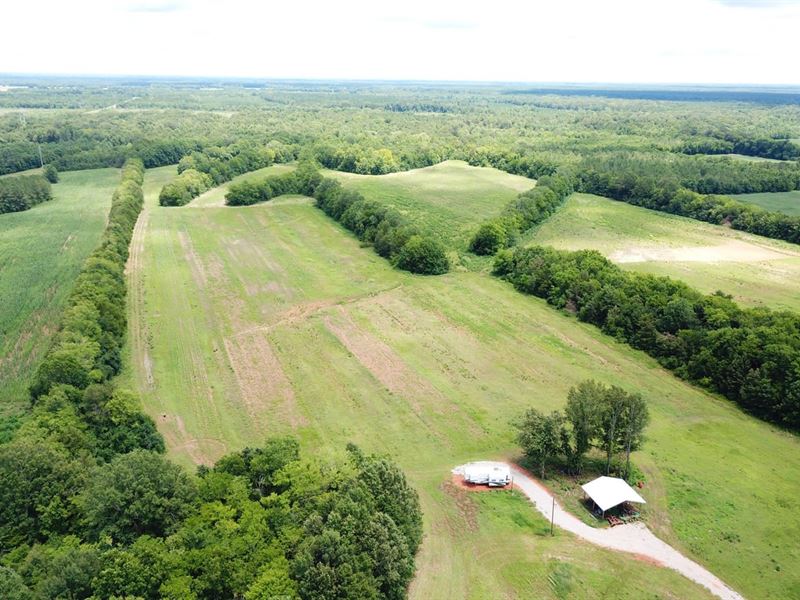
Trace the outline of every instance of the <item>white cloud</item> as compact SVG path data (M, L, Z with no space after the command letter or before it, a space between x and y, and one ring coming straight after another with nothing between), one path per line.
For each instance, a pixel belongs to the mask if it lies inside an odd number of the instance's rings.
M0 72L94 73L305 78L354 78L524 81L756 83L800 83L800 75L794 65L796 31L800 23L800 2L740 0L607 0L563 0L559 2L447 0L409 0L386 7L383 3L359 1L268 3L239 0L123 0L115 2L96 0L42 0L9 4L3 10L4 31L0 39Z

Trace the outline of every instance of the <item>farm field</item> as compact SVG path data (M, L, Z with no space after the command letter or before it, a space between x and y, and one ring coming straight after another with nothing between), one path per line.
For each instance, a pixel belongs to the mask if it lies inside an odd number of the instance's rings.
M783 192L761 193L736 195L732 197L738 200L758 205L768 210L782 212L789 215L800 216L800 191L792 191L788 192Z
M111 202L111 195L118 182L119 170L111 168L60 173L60 183L53 185L54 199L23 212L0 215L0 306L4 307L0 312L0 415L17 412L28 403L27 385L58 325L64 304L83 262L99 241Z
M191 202L191 206L199 207L220 206L224 206L225 195L231 184L238 183L250 180L256 180L271 175L276 175L293 169L295 165L289 164L278 164L268 167L245 173L234 178L230 181L209 190Z
M450 160L430 167L378 176L360 175L327 170L326 175L340 179L347 187L360 191L366 198L378 200L394 207L404 214L422 230L434 233L450 248L459 252L466 251L471 236L481 221L499 214L505 205L520 193L533 187L536 181L523 177L509 174L493 168L471 167L466 162Z
M556 214L525 238L525 243L551 246L567 250L595 249L627 269L673 277L707 293L719 290L731 294L744 305L800 310L800 248L794 245L627 204L588 194L574 194Z
M676 574L627 557L595 549L561 532L551 540L536 512L514 493L468 494L449 484L449 469L472 459L512 457L516 449L509 421L529 405L548 411L563 405L569 387L590 377L640 392L650 401L653 418L646 445L635 461L647 474L648 523L661 537L690 554L747 597L790 597L800 592L800 554L796 551L800 452L797 438L746 416L730 404L679 381L652 360L485 274L460 272L430 279L398 272L301 197L285 197L249 208L210 207L167 209L156 206L158 190L174 173L174 166L146 172L147 207L137 226L129 268L130 328L127 368L121 379L141 392L146 410L156 419L174 458L184 464L210 463L226 452L259 442L268 434L293 432L307 448L325 456L337 454L351 440L367 451L391 454L422 495L426 534L411 595L415 598L566 597L565 587L593 597L703 597L704 591ZM351 177L360 187L416 210L412 184L397 176ZM460 225L452 228L443 215L456 210L444 202L439 209L450 240L459 240L479 216L458 204ZM451 169L472 170L448 163L447 177L464 190L474 184ZM684 246L703 237L682 227L675 243ZM496 196L498 208L518 192L510 185ZM427 173L420 177L426 195L436 186ZM781 469L774 468L766 457L781 456Z

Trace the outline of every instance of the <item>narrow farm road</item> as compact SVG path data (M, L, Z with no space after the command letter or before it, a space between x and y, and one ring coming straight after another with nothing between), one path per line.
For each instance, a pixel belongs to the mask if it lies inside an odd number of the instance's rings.
M702 566L691 560L658 538L642 523L631 523L610 528L593 528L566 511L556 501L555 506L554 524L592 543L609 549L641 555L661 565L675 570L708 589L715 595L725 600L743 600L743 597ZM516 466L510 465L514 485L530 499L538 510L550 521L553 503L553 496L544 486Z

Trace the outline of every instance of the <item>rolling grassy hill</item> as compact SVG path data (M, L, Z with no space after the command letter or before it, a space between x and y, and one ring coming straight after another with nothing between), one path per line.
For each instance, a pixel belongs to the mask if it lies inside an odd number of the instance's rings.
M15 412L28 402L27 388L31 376L57 327L63 306L82 263L99 241L119 175L118 169L101 169L61 173L61 181L53 186L54 199L23 212L0 215L0 337L0 415Z
M568 250L595 249L628 269L676 278L698 289L709 293L718 290L731 294L742 304L800 311L800 246L748 234L682 217L670 215L587 194L574 194L556 214L525 238L524 243L546 245Z
M468 460L516 455L510 421L529 405L548 411L561 406L571 385L590 377L640 392L650 401L653 419L646 447L635 460L647 474L648 523L658 534L684 550L749 597L787 597L800 592L800 556L794 543L800 533L795 516L800 507L800 441L744 414L729 403L680 382L652 360L484 274L460 272L430 279L396 271L301 197L285 197L249 208L164 209L157 206L157 192L173 171L157 168L146 173L147 208L136 230L129 270L131 331L124 379L141 392L146 409L157 421L173 457L184 464L209 463L223 454L277 433L294 433L307 448L325 456L352 440L367 451L392 454L420 492L425 514L425 537L411 594L412 598L565 597L571 592L583 597L703 597L704 591L672 572L588 546L563 532L551 539L533 509L512 493L468 495L449 483L449 469ZM389 201L441 215L442 235L458 241L477 216L455 196L432 209L446 194L423 182L419 195L401 175L351 179ZM516 190L506 187L482 214L496 211ZM469 176L461 180L448 166L448 176L462 190L475 184Z
M358 190L367 198L381 201L399 210L422 230L434 234L450 248L462 253L467 249L470 238L480 222L500 213L503 207L521 192L529 189L535 185L535 181L491 168L472 167L461 161L446 161L430 167L380 176L359 175L326 170L326 175L338 178L349 188Z
M776 211L795 216L800 216L800 191L796 190L787 192L761 193L734 195L733 198L745 202L755 204L771 211Z

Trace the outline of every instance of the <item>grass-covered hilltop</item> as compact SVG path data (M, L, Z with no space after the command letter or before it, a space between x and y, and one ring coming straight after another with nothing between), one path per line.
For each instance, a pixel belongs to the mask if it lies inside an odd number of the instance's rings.
M795 89L726 88L540 87L526 85L225 80L7 77L0 105L0 599L203 599L790 598L800 597L800 95ZM512 464L589 534L550 522L522 483L478 494L453 469L481 460ZM580 487L601 474L624 478L644 500L635 522L611 528ZM716 587L641 552L623 552L601 539L641 526L727 587Z

